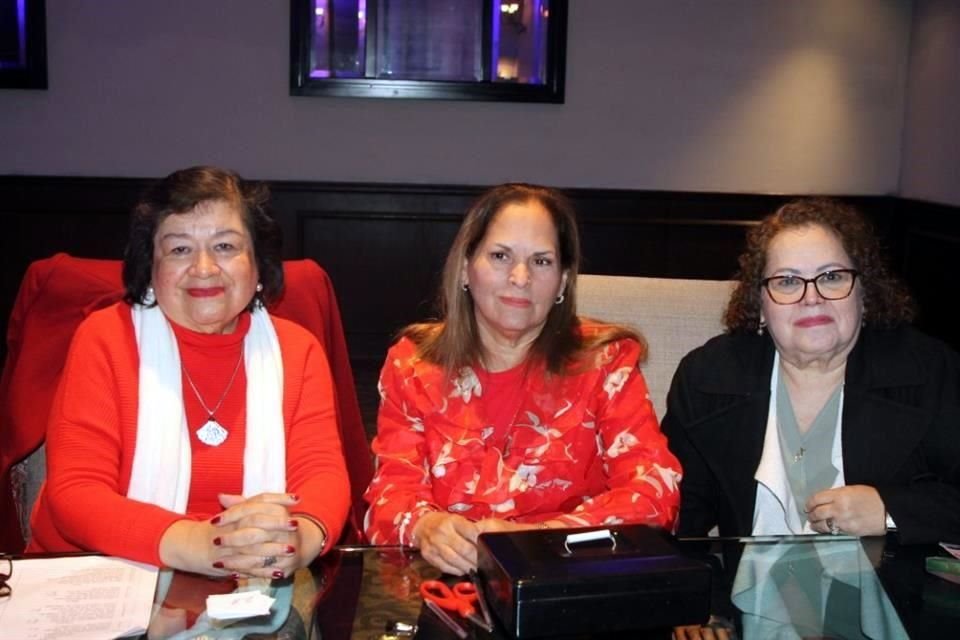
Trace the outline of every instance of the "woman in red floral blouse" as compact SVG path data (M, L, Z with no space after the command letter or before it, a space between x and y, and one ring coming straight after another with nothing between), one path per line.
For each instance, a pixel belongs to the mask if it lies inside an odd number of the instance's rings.
M419 547L424 558L447 573L462 574L476 567L476 537L482 532L640 522L672 529L678 512L680 468L662 436L639 367L646 347L638 335L626 328L582 320L576 316L576 278L581 257L573 208L561 194L548 188L509 183L487 191L468 212L445 264L441 294L442 321L408 326L388 353L380 378L381 405L374 448L379 468L365 496L370 504L365 531L374 544L400 543Z

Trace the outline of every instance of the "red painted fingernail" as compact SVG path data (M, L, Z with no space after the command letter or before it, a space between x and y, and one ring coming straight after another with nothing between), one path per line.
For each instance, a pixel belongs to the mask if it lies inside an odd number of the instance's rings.
M217 516L213 517L210 522L211 522L211 524L215 525L219 524L221 520L221 516Z
M231 578L235 580L239 580L241 577L239 573L238 573L235 572L231 574Z
M295 547L291 545L287 545L285 548L285 553L288 555L293 555L296 551Z
M216 546L221 546L222 544L222 538L218 536L214 538L212 542Z
M295 493L290 493L289 496L291 500L298 502L300 501L300 499L299 495Z
M213 563L213 567L219 569L225 568L224 567L224 565L222 561L217 561Z
M277 570L272 573L272 577L275 579L280 579L284 577L283 571Z
M298 528L298 521L294 519L290 519L288 524L291 528L296 529Z

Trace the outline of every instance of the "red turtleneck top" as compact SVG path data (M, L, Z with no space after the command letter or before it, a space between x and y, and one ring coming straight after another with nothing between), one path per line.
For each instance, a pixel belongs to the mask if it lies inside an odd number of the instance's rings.
M217 497L221 493L242 494L246 396L246 376L242 364L214 416L230 433L218 448L200 443L195 432L208 418L186 378L181 378L192 452L191 482L186 515L127 498L137 431L139 359L129 305L120 303L90 315L77 329L50 417L47 438L48 479L33 512L30 552L89 550L159 565L159 542L166 529L178 519L207 519L222 510ZM284 365L283 412L286 440L287 490L300 496L301 502L290 510L311 515L326 526L328 547L338 539L350 502L349 482L342 454L335 415L334 392L325 354L313 335L292 322L273 317ZM251 320L245 312L232 335L207 335L173 325L182 361L208 408L216 406L236 366Z

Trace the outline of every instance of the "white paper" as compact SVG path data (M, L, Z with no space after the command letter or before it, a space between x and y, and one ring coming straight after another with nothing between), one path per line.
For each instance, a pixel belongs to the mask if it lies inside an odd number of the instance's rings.
M10 584L12 591L10 596L0 600L0 636L23 640L42 640L62 638L99 640L145 632L150 619L158 571L156 567L121 559L99 556L70 556L66 557L15 560Z
M212 619L221 620L233 620L264 615L268 615L275 599L258 591L248 591L207 596L206 607L208 616Z

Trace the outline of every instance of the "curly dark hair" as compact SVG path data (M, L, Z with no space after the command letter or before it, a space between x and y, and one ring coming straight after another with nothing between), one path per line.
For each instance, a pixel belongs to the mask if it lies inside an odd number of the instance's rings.
M189 213L202 203L221 200L236 206L253 241L253 249L262 291L254 295L248 306L249 311L258 303L269 304L278 298L282 292L284 283L281 248L282 242L281 228L268 211L269 189L262 183L246 181L232 171L210 166L196 166L176 171L149 187L132 210L128 242L125 249L122 274L126 293L124 299L131 304L143 304L152 276L155 234L160 224L167 216Z
M765 274L768 247L775 236L787 229L814 225L818 225L830 231L838 238L859 274L864 306L863 319L874 326L891 327L911 322L915 314L915 306L905 286L889 272L872 226L861 213L851 206L832 199L816 197L800 199L785 204L748 233L746 250L739 258L738 283L732 294L724 315L724 323L729 332L754 331L759 327L763 289L761 282Z

